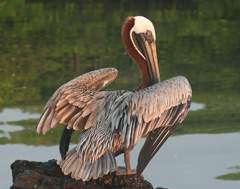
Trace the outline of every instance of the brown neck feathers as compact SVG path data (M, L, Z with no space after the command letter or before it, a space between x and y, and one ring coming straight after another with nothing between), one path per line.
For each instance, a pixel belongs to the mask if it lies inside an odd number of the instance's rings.
M132 43L131 39L130 38L130 32L132 28L134 25L134 17L128 17L122 27L121 35L124 46L128 54L137 64L142 75L143 82L141 86L139 86L139 88L143 88L148 86L150 82L150 79L148 75L147 69L146 62L143 58L137 51Z

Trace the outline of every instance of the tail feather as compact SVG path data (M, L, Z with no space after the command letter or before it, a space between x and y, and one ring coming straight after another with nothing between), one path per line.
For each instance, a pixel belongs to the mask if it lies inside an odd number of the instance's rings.
M75 163L76 159L76 153L75 155L74 151L70 151L68 158L66 158L66 161L62 161L62 167L61 167L63 172L67 175L71 173L72 167Z
M115 172L117 168L116 161L112 152L108 151L100 158L94 162L92 163L87 163L87 162L83 164L83 162L79 157L77 153L76 148L75 148L68 152L66 156L65 160L59 160L58 163L64 174L67 175L71 174L71 177L76 179L78 180L80 179L84 181L87 181L91 179L96 179L105 175L111 172Z

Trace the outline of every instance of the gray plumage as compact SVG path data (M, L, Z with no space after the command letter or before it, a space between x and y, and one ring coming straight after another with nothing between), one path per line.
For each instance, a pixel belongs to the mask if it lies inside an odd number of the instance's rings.
M71 174L72 178L85 180L95 179L109 173L117 170L115 155L127 149L132 149L139 140L143 137L147 137L146 141L140 153L138 161L137 172L141 173L159 148L164 142L177 123L181 123L187 114L192 94L191 87L188 81L185 77L180 76L164 81L155 84L146 88L133 92L120 90L118 91L100 91L117 77L117 70L113 68L105 68L84 74L60 87L53 95L48 102L40 119L37 129L37 133L46 133L50 128L54 128L59 123L65 124L68 127L80 132L79 139L77 146L67 153L65 160L59 160L58 163L65 175Z

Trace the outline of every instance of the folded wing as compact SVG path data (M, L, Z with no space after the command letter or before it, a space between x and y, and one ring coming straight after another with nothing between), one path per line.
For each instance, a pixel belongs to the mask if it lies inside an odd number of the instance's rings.
M120 131L124 139L125 147L127 148L131 148L138 142L141 137L148 136L142 148L138 159L137 172L141 173L152 158L170 134L171 131L175 128L176 124L182 122L187 115L192 94L191 86L186 78L181 76L163 81L146 88L119 98L119 102L116 102L116 108L113 112L112 119L116 129Z
M113 81L117 77L118 71L114 68L104 68L95 71L89 72L78 77L70 81L63 85L58 89L54 93L47 103L41 116L37 128L37 132L45 134L50 128L56 127L59 123L62 124L67 125L67 127L76 130L83 130L87 129L93 125L96 118L95 108L96 108L99 101L104 97L103 92L98 92Z
M145 94L138 94L132 106L131 116L138 116L141 120L145 127L142 135L147 135L146 140L141 150L138 158L137 171L138 174L141 174L147 165L162 145L170 135L172 130L175 128L177 123L181 123L185 118L188 112L190 105L190 100L192 96L192 92L191 87L188 81L185 77L180 76L164 81L157 84L152 87L146 89ZM148 107L145 110L141 109L143 106ZM141 99L141 103L137 103Z

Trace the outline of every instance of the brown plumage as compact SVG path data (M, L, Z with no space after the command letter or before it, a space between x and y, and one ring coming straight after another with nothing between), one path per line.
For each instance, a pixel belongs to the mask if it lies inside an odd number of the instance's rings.
M128 18L122 29L122 36L125 47L129 55L138 65L143 78L142 83L138 89L134 92L121 90L117 91L101 91L104 87L112 82L117 76L117 70L114 68L106 68L90 72L80 76L60 87L52 96L45 107L37 127L37 133L46 133L50 128L54 128L60 123L66 125L67 128L79 131L79 140L77 146L67 153L65 159L59 160L58 163L65 175L71 174L72 178L85 180L95 179L111 172L117 171L117 167L115 158L119 153L124 153L127 174L131 174L131 170L129 158L129 153L142 137L147 138L139 155L137 169L137 173L140 175L152 158L170 135L177 123L181 123L185 118L189 109L192 94L191 87L187 79L181 75L174 78L159 82L160 78L155 43L155 33L154 28L151 22L145 18L137 16Z
M67 128L72 128L75 130L84 130L89 125L85 123L88 123L94 120L96 104L95 105L96 95L97 95L99 100L101 97L98 92L99 91L114 80L117 76L118 71L113 68L106 68L87 73L80 76L75 79L70 81L59 88L48 101L44 109L44 112L41 117L37 127L37 132L45 134L50 128L54 128L59 123L63 124L67 124ZM94 119L88 119L92 117Z

